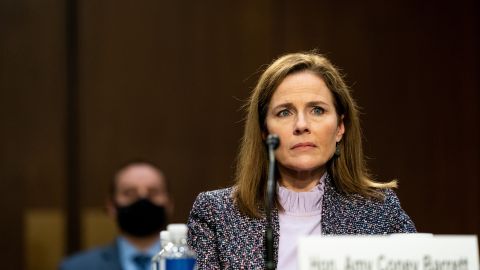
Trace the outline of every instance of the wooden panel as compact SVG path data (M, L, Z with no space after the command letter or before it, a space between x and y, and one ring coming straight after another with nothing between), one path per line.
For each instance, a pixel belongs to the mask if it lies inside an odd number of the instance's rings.
M91 248L104 245L111 243L117 234L117 231L115 223L106 213L105 208L95 208L86 208L82 210L82 215L81 215L83 236L82 243L82 248L85 249Z
M65 217L62 209L49 208L34 208L26 210L24 219L25 221L25 256L24 256L26 264L25 269L30 270L49 270L58 268L58 264L64 253L65 241Z
M347 80L354 90L354 94L363 110L362 117L366 140L366 150L372 170L381 180L400 179L399 194L404 207L414 220L420 231L438 233L478 233L480 229L478 214L480 210L478 181L480 174L479 163L480 135L479 131L480 113L478 108L480 97L478 90L478 37L477 10L473 1L466 1L452 7L447 1L424 2L410 1L398 1L385 4L380 1L359 2L351 1L336 2L332 1L322 3L317 10L308 5L309 1L285 2L285 27L277 30L285 36L284 51L305 50L316 48L330 56L347 74Z
M85 206L97 206L103 202L107 185L117 164L133 157L145 157L153 160L164 170L171 183L172 192L176 202L174 221L185 222L194 199L198 192L231 184L232 165L242 129L239 99L245 99L252 85L251 75L263 64L271 60L269 53L270 46L269 2L235 4L219 1L212 3L168 3L153 1L140 5L132 2L96 2L84 3L81 8L80 69L81 145L82 196Z
M2 214L0 233L3 237L0 245L2 265L2 269L24 269L30 258L26 256L26 248L24 239L29 240L24 227L24 217L26 209L31 206L52 207L61 205L63 201L63 159L62 122L64 81L63 76L64 69L63 60L63 1L0 1L0 94L0 153L0 210ZM42 227L48 235L48 228Z
M175 222L185 222L197 192L230 185L234 160L242 130L242 113L238 110L254 83L261 67L280 53L316 48L326 53L344 70L364 113L362 117L366 136L366 149L372 169L379 179L399 178L401 186L399 192L403 205L422 231L438 233L480 233L479 207L480 147L478 73L478 2L463 0L453 5L446 1L370 1L359 3L352 1L244 1L236 3L221 1L202 2L112 1L80 1L79 6L80 172L81 189L77 192L86 211L83 228L84 246L94 245L95 225L103 223L101 232L110 230L107 220L98 212L87 210L102 206L114 168L126 159L143 156L159 164L172 184L172 193L176 200ZM0 176L2 223L0 233L5 236L1 249L5 269L25 269L31 244L34 240L30 219L22 220L28 209L62 209L65 200L65 164L65 2L59 0L37 1L0 1ZM53 265L54 256L36 264L37 269ZM51 249L64 249L60 242ZM46 228L45 235L54 233Z
M21 182L26 183L26 205L31 206L59 206L63 201L63 190L62 179L64 175L63 150L63 136L62 123L64 119L64 76L63 50L62 5L54 1L38 3L25 3L4 7L10 12L6 17L11 20L1 24L9 26L2 35L0 69L2 124L1 140L5 145L5 161L18 162L20 171L16 171L18 176L22 175Z

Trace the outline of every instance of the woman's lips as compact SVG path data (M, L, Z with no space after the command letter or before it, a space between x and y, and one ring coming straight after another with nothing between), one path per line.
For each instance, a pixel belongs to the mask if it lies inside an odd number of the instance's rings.
M294 145L294 146L291 147L291 149L296 149L313 148L317 146L313 143L309 142L302 142L304 143L299 143Z

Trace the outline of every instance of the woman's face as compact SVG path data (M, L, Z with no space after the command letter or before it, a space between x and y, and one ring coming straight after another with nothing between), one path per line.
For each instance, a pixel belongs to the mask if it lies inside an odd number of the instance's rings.
M276 89L271 99L266 118L266 126L269 133L278 135L280 139L280 145L275 154L279 167L299 172L310 172L317 171L324 172L326 163L334 155L336 143L340 141L345 130L343 120L338 117L335 110L332 94L321 77L309 71L301 71L287 76Z

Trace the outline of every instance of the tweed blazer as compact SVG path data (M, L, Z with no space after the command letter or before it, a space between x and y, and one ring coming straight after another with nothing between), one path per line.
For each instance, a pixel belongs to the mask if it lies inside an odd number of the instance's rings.
M200 193L197 198L190 213L188 224L188 242L197 253L197 262L199 269L264 269L264 234L266 226L266 218L251 218L241 213L234 203L232 195L234 188L229 188ZM325 179L325 188L323 197L321 222L322 234L376 234L409 233L416 232L414 224L401 207L398 198L392 190L388 189L384 190L385 200L368 199L359 195L346 195L338 191L328 175ZM280 228L279 223L278 210L274 210L272 217L274 232L274 250L275 265L278 261L279 232Z

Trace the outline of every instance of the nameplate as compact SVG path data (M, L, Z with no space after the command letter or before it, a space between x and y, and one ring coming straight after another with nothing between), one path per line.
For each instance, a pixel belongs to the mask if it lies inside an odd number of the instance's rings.
M300 270L479 270L477 235L465 235L461 236L449 235L407 234L396 234L387 236L311 236L300 239L298 249L298 265Z

